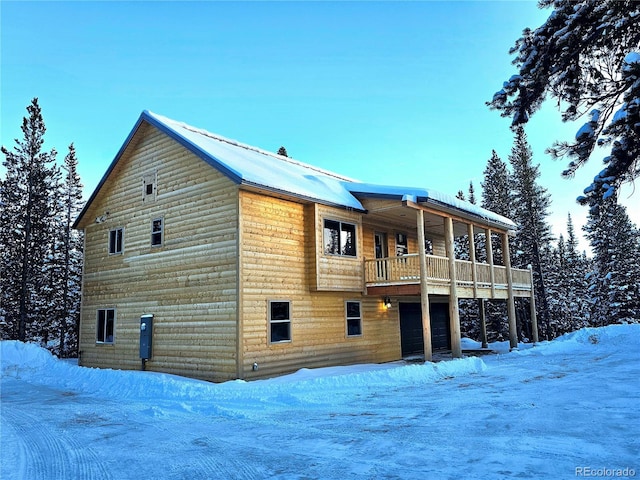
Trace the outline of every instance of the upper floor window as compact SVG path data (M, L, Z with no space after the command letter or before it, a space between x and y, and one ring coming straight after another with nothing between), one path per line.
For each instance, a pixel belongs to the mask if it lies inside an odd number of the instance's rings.
M356 248L356 225L332 220L324 219L324 253L331 255L338 255L355 257L357 255Z
M143 178L143 201L150 200L155 200L156 195L157 191L157 177L156 172L146 174Z
M362 336L362 325L361 306L361 302L355 301L346 301L346 314L347 336Z
M163 218L157 218L152 220L151 237L151 246L162 246L163 242L163 230L164 232L163 223Z
M117 228L109 231L109 241L108 248L109 254L121 254L123 251L123 240L124 228Z
M96 342L101 343L114 343L115 322L116 312L112 307L108 309L99 309L97 312L97 321Z
M290 305L290 301L269 301L269 317L270 343L291 342L291 326Z

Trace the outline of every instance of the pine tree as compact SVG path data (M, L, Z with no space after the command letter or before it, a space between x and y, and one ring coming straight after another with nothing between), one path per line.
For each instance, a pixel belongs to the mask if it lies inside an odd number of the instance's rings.
M493 149L491 158L488 161L483 173L481 206L485 208L508 218L512 218L513 208L513 204L510 184L509 179L509 174L506 163L504 163ZM496 264L504 264L502 252L500 235L492 234L493 257Z
M617 204L615 196L601 201L599 207L590 212L587 223L584 228L594 255L593 268L589 275L589 292L592 305L592 325L606 325L612 323L639 322L640 318L640 261L640 232L628 217L625 207Z
M509 174L506 163L501 160L497 153L493 150L483 173L481 203L482 207L509 218L512 216L512 204L509 180ZM508 324L506 303L502 301L489 301L486 305L487 331L489 341L502 341L508 337ZM504 263L500 234L491 234L492 254L495 264L499 265ZM482 240L483 248L479 248L478 260L486 263L486 240Z
M64 167L67 172L65 186L65 260L68 274L65 282L66 332L61 330L61 338L66 335L68 348L66 352L77 352L78 333L80 317L81 285L83 265L83 250L84 244L83 233L71 227L78 216L83 206L82 191L83 187L77 171L77 161L73 144L69 148L69 153L65 159Z
M283 146L282 146L278 149L277 154L286 157L288 157L288 154L286 148Z
M2 310L3 326L2 338L23 340L39 337L42 328L38 321L48 309L44 301L46 284L42 277L51 243L50 227L52 206L49 193L55 189L55 166L55 150L41 152L46 130L37 97L27 108L29 116L23 119L22 128L24 138L16 141L13 151L2 146L1 150L5 157L6 176L2 184L0 203L3 207L0 216L0 245L2 252Z
M475 191L473 184L473 182L470 182L469 187L468 196L469 194L469 200L468 198L469 203L474 204L475 206L476 202Z
M513 202L513 209L512 218L518 226L513 245L515 252L512 258L512 265L516 268L526 268L530 266L533 270L536 306L540 315L541 325L545 327L545 334L550 340L549 324L550 320L545 281L548 254L550 256L552 235L550 226L547 222L551 200L547 190L536 183L539 177L539 165L533 166L532 161L532 153L523 126L516 128L514 143L509 159L513 172L510 178Z
M63 168L66 173L60 187L62 212L60 219L57 242L59 246L57 256L60 260L62 276L57 284L57 288L61 300L58 315L59 333L59 355L65 357L75 354L77 350L78 330L79 324L83 242L82 234L71 227L82 208L82 185L77 170L78 163L75 148L72 143L65 158Z
M632 0L539 0L540 8L554 7L554 11L542 25L533 31L527 28L509 53L517 55L512 63L518 68L518 74L512 76L487 104L492 108L500 110L502 116L512 117L513 127L526 123L539 108L548 95L555 98L559 107L563 108L562 121L573 121L585 115L590 118L578 131L574 142L558 142L550 151L556 158L567 156L570 161L563 175L569 177L590 158L596 145L611 145L611 153L605 160L605 168L596 176L579 201L597 206L599 199L614 195L617 188L622 182L631 182L640 175L640 132L637 127L640 122L640 23L640 2Z
M546 285L549 305L551 337L555 337L584 327L589 324L589 304L587 298L587 286L586 277L588 266L588 262L578 254L576 247L576 241L570 214L568 220L568 238L566 242L561 234L558 240L557 247L553 250L548 268Z

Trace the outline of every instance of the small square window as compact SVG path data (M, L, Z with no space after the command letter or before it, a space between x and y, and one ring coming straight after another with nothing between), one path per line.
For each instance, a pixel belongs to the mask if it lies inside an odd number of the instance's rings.
M161 246L163 242L163 218L157 218L152 221L151 238L151 246Z
M97 312L97 326L96 339L97 343L114 343L115 323L116 313L115 309L99 309Z
M151 200L155 200L156 195L157 191L157 176L156 172L152 172L147 174L143 178L143 201Z
M357 301L346 301L346 314L347 336L362 336L362 323L361 306L361 302Z
M290 302L286 301L269 301L269 317L270 339L270 343L274 343L291 342L291 329L290 306Z
M123 250L123 236L124 228L118 228L116 229L110 230L109 235L109 241L108 248L109 254L122 254Z

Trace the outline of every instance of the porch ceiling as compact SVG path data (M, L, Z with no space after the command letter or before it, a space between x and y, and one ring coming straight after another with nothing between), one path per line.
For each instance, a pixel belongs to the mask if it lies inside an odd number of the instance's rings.
M394 226L400 229L415 230L417 221L417 210L404 206L402 202L397 200L379 199L373 199L369 198L360 201L367 210L367 220L372 223L376 223ZM444 219L447 215L444 211L441 216L431 212L424 212L425 230L425 234L444 235ZM465 222L454 217L453 221L454 237L463 236L468 234L467 224L472 223L472 219L465 223ZM484 233L483 227L474 224L474 233Z

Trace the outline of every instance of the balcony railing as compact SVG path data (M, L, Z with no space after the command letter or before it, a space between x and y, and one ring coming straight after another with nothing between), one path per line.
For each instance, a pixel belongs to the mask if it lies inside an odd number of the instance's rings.
M420 284L419 254L409 254L404 256L382 258L365 261L365 281L367 286L381 286L415 284ZM430 255L426 255L428 284L450 284L449 258L445 257ZM471 261L456 260L456 284L462 286L474 286L473 269L474 265ZM476 272L475 285L481 288L490 288L492 283L491 265L483 263L475 263ZM531 276L529 270L511 268L513 287L522 290L531 290ZM507 288L507 272L505 266L493 265L493 280L495 288Z

